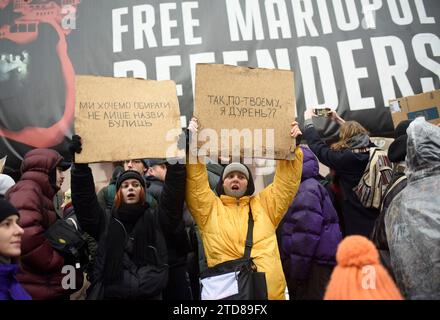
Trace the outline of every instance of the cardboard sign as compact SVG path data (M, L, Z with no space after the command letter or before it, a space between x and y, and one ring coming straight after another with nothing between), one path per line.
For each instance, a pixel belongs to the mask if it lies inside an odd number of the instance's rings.
M390 110L394 126L395 128L402 120L412 120L420 116L425 117L425 120L434 124L440 124L440 90L436 90L434 91L428 92L412 96L403 97L395 100L390 100Z
M223 156L238 154L245 157L284 159L289 158L295 146L295 141L290 137L291 123L295 118L295 103L294 80L293 71L283 70L261 69L215 64L197 64L196 69L195 99L194 114L199 121L198 147L203 148L209 139L210 144L215 131L217 135L218 153Z
M174 81L156 81L127 78L117 78L86 76L76 76L75 132L82 137L83 150L75 158L78 163L84 163L108 161L119 161L128 159L183 157L186 151L177 149L177 142L181 132L179 106Z

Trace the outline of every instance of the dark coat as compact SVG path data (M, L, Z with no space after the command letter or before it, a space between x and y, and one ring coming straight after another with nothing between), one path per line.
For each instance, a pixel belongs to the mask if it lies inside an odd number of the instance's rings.
M190 250L190 245L188 235L185 229L185 221L184 223L185 216L183 219L174 231L167 239L168 253L168 258L170 266L171 267L178 265L186 264L187 255ZM158 179L153 176L149 176L146 178L148 185L147 192L158 202L160 202L161 197L164 186L164 182ZM183 214L185 215L185 211Z
M359 182L369 161L369 153L356 153L348 149L341 151L333 151L320 137L314 126L308 126L304 132L304 136L310 148L317 157L320 162L334 170L340 179L339 182L342 189L342 210L346 235L361 235L369 237L373 228L376 219L380 210L366 208L361 204L353 190L353 189Z
M168 262L170 266L169 275L169 281L167 287L164 292L164 300L192 300L192 295L190 285L187 278L188 270L187 264L188 260L188 253L192 250L187 228L186 224L189 218L192 223L192 218L185 206L183 209L183 219L179 226L175 230L167 239L168 257ZM152 195L155 200L159 203L164 185L162 181L153 176L147 176L146 179L148 186L147 193Z
M98 241L98 252L96 257L92 279L92 287L98 282L102 280L105 257L105 245L108 226L111 219L116 219L100 207L95 194L93 178L90 168L86 165L74 164L71 173L71 185L73 205L82 229ZM165 246L157 246L158 255L162 261L167 261L167 251L165 242L173 233L176 228L182 223L182 212L185 190L186 171L183 165L176 164L168 167L167 174L159 206L154 209L148 208L145 214L154 216L156 235ZM126 254L124 254L124 274L122 281L105 289L105 293L112 291L111 298L128 299L136 299L149 297L151 288L148 287L149 279L145 277L152 275L143 273L143 268L136 269ZM152 296L150 298L158 298Z
M302 148L304 156L303 163L302 180L297 194L286 214L281 225L281 246L280 250L284 271L288 285L296 280L301 281L308 279L310 270L312 263L328 265L336 265L335 257L337 247L342 238L338 221L338 217L327 192L317 179L319 175L319 168L318 163L313 153L307 148Z
M24 230L21 248L21 260L22 270L17 277L19 281L34 300L42 300L62 298L67 298L72 292L62 289L62 279L66 274L61 273L64 263L63 257L56 251L52 247L44 235L45 231L56 221L57 217L54 207L53 198L58 190L53 185L49 178L50 175L56 174L56 168L62 157L58 152L48 149L34 149L26 154L22 164L23 175L18 183L8 190L7 199L20 211L20 225Z
M158 203L160 201L161 193L163 188L164 182L160 180L153 176L146 176L147 186L148 184L147 190L154 198Z

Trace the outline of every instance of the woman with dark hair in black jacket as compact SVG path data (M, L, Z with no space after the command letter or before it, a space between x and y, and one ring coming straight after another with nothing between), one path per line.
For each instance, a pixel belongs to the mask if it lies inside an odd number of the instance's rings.
M145 201L145 179L137 171L127 170L120 175L117 181L115 202L112 210L103 211L97 200L92 173L88 165L75 163L72 168L71 175L72 202L82 229L98 241L98 249L94 269L91 277L91 286L88 293L88 299L161 299L163 290L166 286L168 279L167 241L172 241L174 231L182 221L182 211L185 192L186 171L184 166L179 164L171 165L168 168L160 203L158 207L153 210ZM75 152L81 152L81 145L79 136L74 136L72 145Z

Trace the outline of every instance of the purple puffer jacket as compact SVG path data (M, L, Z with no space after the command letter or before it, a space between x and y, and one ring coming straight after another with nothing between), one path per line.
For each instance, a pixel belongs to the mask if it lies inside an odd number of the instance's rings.
M302 181L298 191L284 218L280 227L280 249L284 272L287 282L306 280L309 276L309 272L312 262L329 265L335 265L335 257L337 247L342 238L338 221L337 213L333 206L326 189L321 185L317 179L319 172L319 168L317 160L311 150L307 148L302 148L304 156L303 163Z

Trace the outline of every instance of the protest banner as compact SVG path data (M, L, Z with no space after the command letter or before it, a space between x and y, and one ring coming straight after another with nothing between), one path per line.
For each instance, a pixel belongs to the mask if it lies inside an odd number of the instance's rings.
M76 76L75 132L82 137L83 151L76 155L76 162L81 163L112 161L119 161L127 159L152 158L183 157L185 149L179 150L177 144L181 131L179 106L174 81L155 81L138 79L85 76Z
M295 146L295 142L289 135L291 124L295 117L295 107L294 76L292 71L282 70L241 67L217 64L197 64L196 69L196 75L194 115L199 121L198 147L201 153L211 154L218 150L218 154L223 157L240 155L245 158L261 158L284 159L288 158Z

